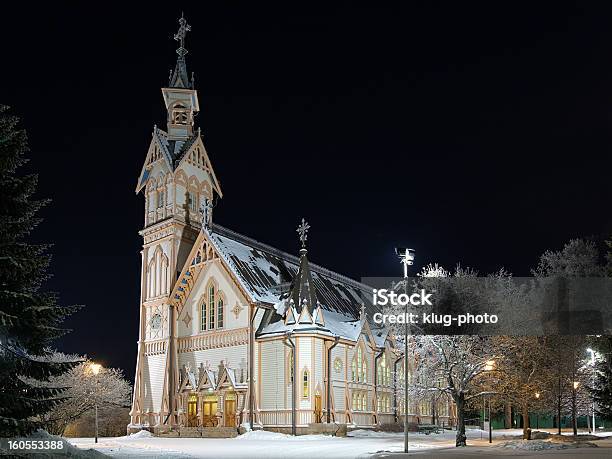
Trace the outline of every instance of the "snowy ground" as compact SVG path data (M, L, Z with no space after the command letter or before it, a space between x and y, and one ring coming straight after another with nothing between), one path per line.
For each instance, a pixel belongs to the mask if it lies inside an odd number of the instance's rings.
M397 457L399 452L403 451L403 433L374 432L365 430L350 432L348 438L339 438L320 435L311 435L294 437L277 433L261 431L250 432L234 439L168 438L153 437L147 432L140 432L129 437L102 438L96 446L91 438L69 439L76 447L87 449L92 448L111 457L157 457L172 458L185 457L208 458L264 458L268 459L291 458L304 458L311 459L323 456L327 459L364 458L374 457L378 458ZM474 446L458 451L454 447L455 431L429 435L410 433L410 451L434 457L445 456L469 457L474 456L487 457L505 455L528 454L538 455L547 454L552 458L561 455L565 458L575 457L564 454L571 448L557 449L545 444L537 448L535 442L523 447L518 439L508 442L510 438L523 434L521 429L494 430L494 445L488 445L488 433L480 430L467 430L468 442ZM597 441L597 443L604 442L609 448L588 448L572 449L573 454L579 452L579 457L612 457L612 439ZM585 451L593 453L593 455L582 455Z

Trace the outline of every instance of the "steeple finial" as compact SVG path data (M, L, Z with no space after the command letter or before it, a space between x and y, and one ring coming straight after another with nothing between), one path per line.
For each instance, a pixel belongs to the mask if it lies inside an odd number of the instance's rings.
M312 313L318 304L316 289L310 270L307 254L306 244L308 232L310 226L303 217L301 223L297 228L296 232L298 233L301 244L299 265L297 273L292 282L290 297L294 304L298 313L301 313L302 309L306 308Z
M307 234L310 227L310 225L306 222L304 218L302 218L302 222L301 223L298 227L296 231L299 235L299 239L301 242L302 249L305 249L306 247Z
M170 80L170 87L189 88L193 86L189 81L186 65L185 57L188 52L185 46L185 39L187 32L191 31L191 27L187 22L183 14L179 20L179 28L176 34L174 34L174 40L179 41L179 46L176 52L178 56L176 66L174 72L172 72Z
M191 31L191 26L189 25L184 17L184 13L183 12L179 21L180 26L178 32L174 36L175 41L180 41L180 46L177 50L177 54L180 56L184 56L188 51L184 48L184 40L187 32Z

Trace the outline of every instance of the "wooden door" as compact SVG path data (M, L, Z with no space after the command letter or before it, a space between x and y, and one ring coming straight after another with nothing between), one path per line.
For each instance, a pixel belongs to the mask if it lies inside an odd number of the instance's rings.
M322 421L322 408L321 395L316 393L315 398L315 402L314 413L315 423L321 423Z
M213 427L217 425L217 419L216 415L217 411L217 401L204 401L203 406L203 422L205 427Z
M189 427L195 427L198 425L197 418L197 395L190 395L188 401L188 416L187 423Z
M224 423L226 427L235 427L236 425L235 415L236 407L236 399L226 399L225 402L224 419Z

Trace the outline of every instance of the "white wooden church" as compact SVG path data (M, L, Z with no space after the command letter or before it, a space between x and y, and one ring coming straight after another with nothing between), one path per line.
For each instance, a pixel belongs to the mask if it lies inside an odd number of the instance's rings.
M184 40L190 27L182 17L175 39L179 42L177 63L162 94L167 111L167 130L155 127L136 190L145 195L141 288L140 324L134 392L129 433L145 428L156 432L201 430L234 431L241 425L299 433L317 431L317 424L367 428L403 423L403 412L397 382L403 379L402 355L393 338L383 329L375 328L370 319L377 308L371 304L371 288L308 261L306 245L308 225L303 222L298 229L302 246L296 257L213 223L213 202L218 203L223 195L199 130L194 127L194 116L199 110L198 96L186 67ZM422 402L410 404L411 422L449 421L451 406L449 402Z

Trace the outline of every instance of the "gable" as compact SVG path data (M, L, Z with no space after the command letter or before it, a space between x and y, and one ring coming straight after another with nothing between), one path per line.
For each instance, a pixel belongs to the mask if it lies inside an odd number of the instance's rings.
M174 172L181 165L187 172L188 176L195 175L201 176L203 171L209 179L212 189L222 198L222 192L218 180L215 174L199 133L184 140L177 140L169 139L167 133L159 128L155 127L153 131L152 138L147 155L140 174L136 188L136 194L145 186L151 174L151 170L154 165L160 163L164 163L167 171Z
M236 278L228 268L208 240L206 233L200 232L188 256L184 267L175 284L170 296L170 302L177 312L178 336L184 336L200 333L201 317L201 303L205 296L209 285L214 284L218 297L224 299L225 317L224 329L246 327L248 323L248 309L246 305L252 301L241 288Z

